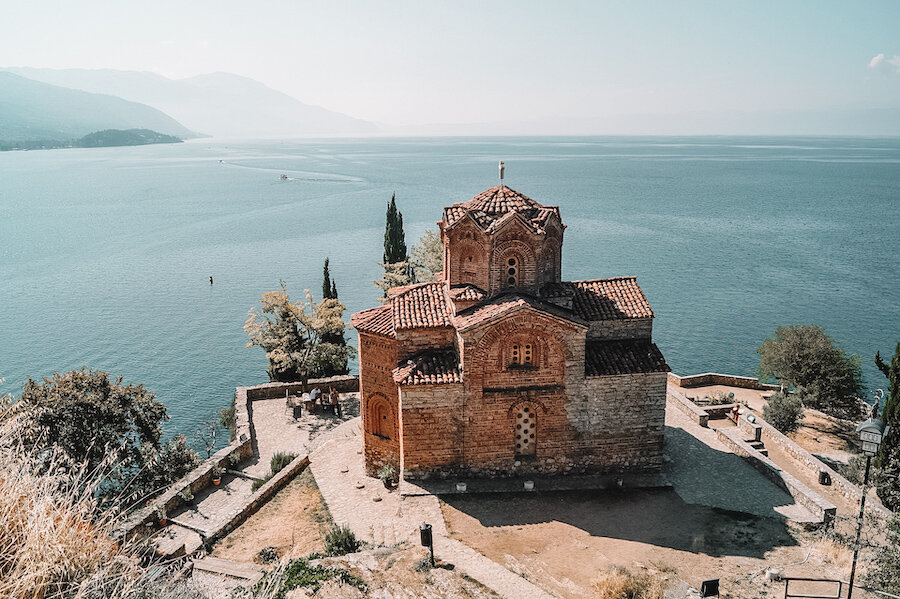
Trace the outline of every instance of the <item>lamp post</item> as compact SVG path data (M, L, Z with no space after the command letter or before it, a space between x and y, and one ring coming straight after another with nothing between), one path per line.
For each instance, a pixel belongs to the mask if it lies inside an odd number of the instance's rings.
M866 457L866 464L863 482L855 545L851 569L847 599L851 599L859 550L867 488L871 462L872 457L876 455L882 441L888 430L883 421L877 417L880 401L883 396L883 391L879 388L875 393L875 403L870 409L870 415L868 419L856 427L860 437L863 453Z

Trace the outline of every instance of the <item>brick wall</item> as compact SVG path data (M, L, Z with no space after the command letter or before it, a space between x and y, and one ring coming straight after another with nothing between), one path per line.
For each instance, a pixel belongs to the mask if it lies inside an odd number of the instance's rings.
M359 338L360 382L360 411L362 419L366 468L368 473L373 475L385 463L399 464L399 456L398 391L391 374L397 363L397 342L392 339L360 333ZM373 421L373 414L378 403L385 405L393 421L390 423L388 436L375 434L379 429Z
M422 478L431 470L439 468L449 471L460 470L463 460L463 407L465 403L463 384L453 385L434 385L402 388L400 394L401 411L400 422L402 437L400 448L402 470L405 478Z
M414 329L396 331L397 360L402 360L412 356L424 350L436 348L447 348L455 346L456 332L451 326L444 328ZM392 368L398 366L396 361Z

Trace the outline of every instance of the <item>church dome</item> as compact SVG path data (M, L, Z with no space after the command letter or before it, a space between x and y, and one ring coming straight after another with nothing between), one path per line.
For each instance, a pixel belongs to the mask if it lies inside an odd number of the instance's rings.
M478 211L492 216L514 211L516 212L543 208L540 204L523 194L504 185L499 185L478 194L470 200L459 205L469 211Z

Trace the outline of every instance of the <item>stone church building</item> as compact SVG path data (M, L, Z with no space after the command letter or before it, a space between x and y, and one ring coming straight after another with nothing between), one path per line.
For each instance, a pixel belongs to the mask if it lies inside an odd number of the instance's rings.
M365 462L370 474L387 462L398 466L404 479L485 477L536 474L654 472L662 467L667 362L651 338L654 313L634 276L568 282L560 280L564 227L558 206L545 206L502 184L465 201L445 208L439 226L443 249L443 270L436 281L392 289L387 304L353 314L352 323L359 335L360 393Z

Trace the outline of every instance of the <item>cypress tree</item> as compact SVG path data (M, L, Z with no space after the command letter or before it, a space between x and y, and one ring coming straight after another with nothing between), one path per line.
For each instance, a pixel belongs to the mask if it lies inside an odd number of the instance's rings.
M333 298L331 294L332 286L332 282L330 277L329 266L329 258L326 257L324 264L323 275L323 288L322 296L323 300L326 299L331 299Z
M402 213L397 209L395 199L395 194L392 194L392 198L387 208L385 229L383 263L390 264L408 261L407 249L405 241L405 234L403 228L403 220Z
M881 470L881 475L877 480L877 492L884 505L892 510L900 509L900 343L897 343L893 357L888 365L884 362L879 353L876 353L875 363L889 381L888 393L881 414L881 418L890 429L882 442L876 464Z
M331 295L331 299L338 299L338 293L336 288L336 284L334 280L332 280Z

